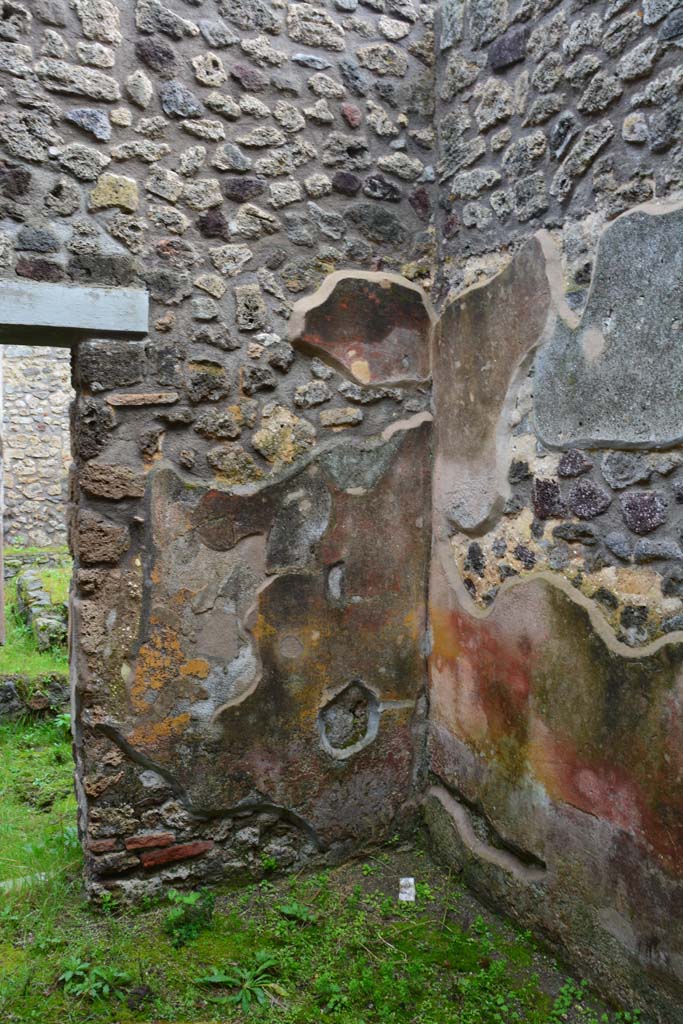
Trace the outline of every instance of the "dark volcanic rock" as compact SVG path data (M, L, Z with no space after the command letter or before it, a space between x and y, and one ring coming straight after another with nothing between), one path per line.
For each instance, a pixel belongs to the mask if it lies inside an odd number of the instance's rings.
M535 516L542 520L553 518L562 518L566 513L566 508L561 499L559 484L554 480L536 478L533 483L532 494L532 499Z
M552 532L554 537L565 541L568 543L579 543L591 547L597 545L597 539L595 531L592 527L579 523L570 523L561 524L554 528Z
M421 221L428 221L431 214L431 200L428 190L423 186L417 186L410 194L408 198L410 204L416 214Z
M348 196L355 196L360 189L362 183L360 178L351 172L345 171L337 171L332 179L332 186L335 191Z
M635 483L648 481L652 475L653 470L644 457L625 452L616 451L605 454L601 462L601 469L603 477L612 489L621 490Z
M15 249L20 250L45 253L58 252L60 245L57 238L49 229L25 226L20 230L15 243Z
M636 543L633 554L634 560L637 564L642 564L657 561L667 561L671 560L675 561L683 559L683 553L679 545L674 540L654 540L643 538Z
M389 181L381 173L367 177L363 184L363 193L370 198L382 201L396 202L400 202L402 195L400 187L393 182Z
M609 551L617 557L623 560L628 560L631 556L631 542L629 538L625 533L618 531L611 531L605 538L605 544Z
M227 198L240 203L246 202L251 199L263 193L267 186L266 179L259 177L229 176L222 179L222 189L224 194Z
M662 24L659 35L661 39L665 41L676 38L683 35L683 6L671 12Z
M339 61L339 69L343 83L353 94L362 97L367 95L370 87L367 77L361 71L357 64L347 58Z
M65 274L63 269L55 263L41 259L36 259L20 258L16 264L15 271L18 276L41 282L59 282L64 278Z
M225 369L218 363L208 360L198 360L190 364L190 375L188 387L188 396L191 402L195 403L203 401L218 401L228 395L230 390L229 381Z
M153 70L162 74L172 74L176 63L176 58L173 49L164 41L154 36L139 39L135 46L135 53L141 62Z
M392 245L398 245L405 241L407 234L407 229L402 219L386 209L369 203L362 203L352 209L347 216L354 223L362 235L371 241L381 244Z
M531 479L532 475L528 463L520 460L513 460L508 471L508 480L510 484L518 484L524 481Z
M513 554L522 564L524 568L529 569L533 568L536 562L536 556L531 550L522 544L518 544L515 548Z
M16 199L26 195L29 189L31 181L31 172L25 167L12 165L0 160L0 193L10 199Z
M278 382L274 373L269 369L265 367L253 366L247 366L242 369L242 389L246 395L251 395L256 392L264 390L272 390L276 388Z
M530 25L524 25L509 30L506 34L494 42L489 50L488 57L489 64L493 70L501 70L523 60L526 55L526 46L531 30Z
M571 511L581 519L592 519L606 512L611 503L611 496L604 490L590 480L586 480L576 483L568 493L567 503Z
M592 460L583 452L577 449L572 449L562 454L558 464L558 475L562 478L573 478L584 474L592 468L593 464Z
M473 542L469 545L467 556L463 567L466 572L472 572L481 577L483 577L486 565L486 559L479 542Z
M236 64L231 68L230 73L231 77L239 83L245 91L254 92L261 92L268 88L268 78L255 68L246 65Z
M159 89L159 99L163 110L169 117L186 118L202 115L202 107L196 97L180 82L176 80L172 80L163 84Z
M213 208L200 216L197 221L197 227L204 238L220 238L228 242L230 236L229 225L225 216L218 210Z
M620 501L622 516L627 527L635 533L640 535L650 533L665 522L667 503L663 495L655 491L643 491L623 494Z

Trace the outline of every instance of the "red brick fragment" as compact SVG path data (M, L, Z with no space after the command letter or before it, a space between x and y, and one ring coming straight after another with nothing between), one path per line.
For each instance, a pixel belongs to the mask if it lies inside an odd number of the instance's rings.
M94 854L99 854L113 851L116 847L117 840L114 838L106 838L104 839L93 839L89 841L88 846L89 851Z
M198 856L212 848L214 844L210 839L172 846L162 849L144 851L140 853L140 860L145 868L150 868L165 864Z
M166 847L172 844L175 839L175 834L168 832L158 832L154 833L142 833L131 837L125 840L126 849L130 850L152 848Z

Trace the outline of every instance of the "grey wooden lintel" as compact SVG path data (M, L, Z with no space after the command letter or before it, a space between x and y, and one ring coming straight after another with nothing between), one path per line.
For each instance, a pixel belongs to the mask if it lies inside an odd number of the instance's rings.
M63 347L67 347L84 338L91 337L136 338L147 334L149 297L147 290L118 287L96 287L9 280L0 281L0 343L19 343Z

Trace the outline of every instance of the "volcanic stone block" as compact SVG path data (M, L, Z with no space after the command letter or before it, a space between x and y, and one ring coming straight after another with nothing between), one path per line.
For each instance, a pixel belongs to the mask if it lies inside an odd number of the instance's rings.
M424 296L419 289L385 274L354 274L341 273L331 275L319 291L295 307L290 327L290 338L295 347L323 359L354 379L364 384L428 379L430 373L429 348L432 320Z
M608 226L600 239L595 269L585 313L578 328L559 320L554 335L536 359L535 410L536 425L543 442L554 447L608 447L649 448L679 443L683 437L683 362L680 358L683 291L679 285L683 276L683 203L644 208L623 216Z
M218 401L228 395L230 390L230 383L226 371L222 365L210 360L196 360L188 365L190 373L188 385L188 396L191 402Z
M590 480L584 480L575 483L569 492L567 501L572 512L581 519L591 519L605 513L611 504L611 495Z
M648 482L655 468L649 465L645 457L626 452L609 452L602 457L601 464L602 475L611 488L615 490L621 490L635 483Z
M536 478L534 482L532 492L532 500L535 514L538 519L562 518L566 513L560 494L560 488L556 480Z
M530 28L527 24L513 28L500 38L495 41L489 50L488 61L493 70L500 71L524 59L526 55L526 47L530 32Z
M593 461L580 450L571 449L563 453L558 464L558 475L562 478L571 478L580 476L590 471L593 466Z
M106 564L113 564L117 562L129 546L129 537L127 528L110 522L93 512L83 510L79 513L75 547L77 555L82 564L89 565L101 563Z
M94 496L116 501L128 498L138 498L143 496L145 485L144 476L127 466L90 462L80 470L79 483L82 489Z
M80 383L95 392L138 383L142 380L144 361L144 344L140 342L98 341L83 342L78 349L78 375Z

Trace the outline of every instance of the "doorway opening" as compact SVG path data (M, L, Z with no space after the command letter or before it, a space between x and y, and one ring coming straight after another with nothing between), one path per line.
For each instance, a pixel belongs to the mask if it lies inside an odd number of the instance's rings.
M0 642L0 675L19 672L35 677L55 672L66 672L68 590L72 565L68 550L66 513L71 459L69 412L74 393L71 381L71 353L69 349L26 345L0 346L0 421L2 456L0 463L0 485L2 517L3 581L5 592L5 633Z
M66 858L79 859L70 735L68 660L68 604L72 565L67 542L68 481L71 461L70 408L73 397L70 349L20 344L0 345L0 417L2 444L0 483L2 518L2 585L3 629L0 647L0 758L11 768L0 783L0 888L51 871Z
M148 293L138 289L70 286L23 281L0 281L0 419L2 438L0 465L0 554L0 609L3 615L0 649L0 874L0 893L49 875L76 876L82 869L82 855L78 834L71 733L72 708L70 670L74 652L69 650L69 599L72 565L67 544L67 518L71 495L71 444L72 364L80 339L144 338L148 325Z

